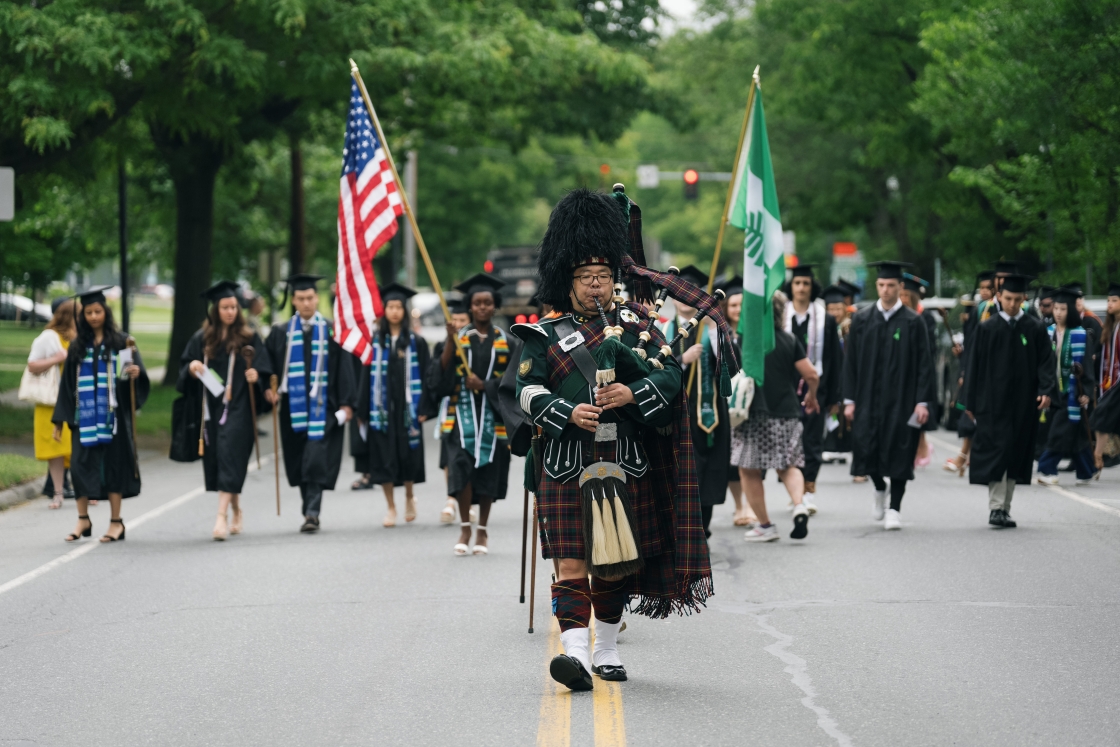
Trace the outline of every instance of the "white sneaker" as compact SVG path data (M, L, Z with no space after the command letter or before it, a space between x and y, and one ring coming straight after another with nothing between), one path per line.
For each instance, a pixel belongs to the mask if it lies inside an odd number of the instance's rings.
M900 530L902 525L901 524L899 511L892 509L888 509L885 514L884 527L885 530Z
M1084 479L1080 478L1076 478L1075 485L1080 486L1090 485L1094 482L1094 478L1088 478Z
M780 536L775 525L771 524L770 526L765 528L760 525L756 525L747 531L744 538L746 542L770 542L778 540Z
M807 510L809 515L812 516L816 514L819 508L811 501L809 497L812 494L805 494L803 497L803 504Z
M791 513L792 514L795 508L795 504L793 502L791 498L789 502L787 505L787 511Z
M469 511L469 519L471 523L477 524L479 520L479 505L472 505Z
M874 493L874 501L873 516L874 520L879 521L883 520L887 499L887 490L880 491L876 490Z
M1041 485L1053 485L1055 486L1059 484L1059 477L1056 475L1049 475L1039 474L1036 478L1036 482Z

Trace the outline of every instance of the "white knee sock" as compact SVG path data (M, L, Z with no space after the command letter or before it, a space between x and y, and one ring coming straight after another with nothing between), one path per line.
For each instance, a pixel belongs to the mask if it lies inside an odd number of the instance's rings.
M589 627L571 629L561 632L560 637L566 654L581 662L589 675L591 671L591 667L589 654L590 634Z
M604 622L595 618L595 640L593 656L595 666L601 666L605 665L622 666L617 647L617 637L622 624L621 620L613 624Z

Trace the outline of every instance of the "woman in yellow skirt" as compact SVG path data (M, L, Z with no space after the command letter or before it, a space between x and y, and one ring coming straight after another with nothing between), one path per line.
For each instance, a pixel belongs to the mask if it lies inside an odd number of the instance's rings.
M63 425L63 439L57 442L52 436L54 426L52 422L54 405L35 404L34 417L34 442L36 459L47 462L54 493L49 508L56 509L62 507L64 488L64 475L69 466L71 443L68 426ZM67 299L58 299L51 322L32 344L28 362L29 372L38 375L46 371L52 366L57 366L61 369L66 358L69 345L76 333L75 322L75 303Z

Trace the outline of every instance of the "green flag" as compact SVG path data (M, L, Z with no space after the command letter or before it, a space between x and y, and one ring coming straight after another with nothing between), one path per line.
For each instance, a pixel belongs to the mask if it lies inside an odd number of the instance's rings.
M729 223L745 231L742 310L741 317L743 372L760 384L764 382L764 361L766 354L774 348L774 331L771 298L785 280L784 249L779 209L764 115L761 90L756 87L746 132L746 138L736 167L732 206L728 217Z

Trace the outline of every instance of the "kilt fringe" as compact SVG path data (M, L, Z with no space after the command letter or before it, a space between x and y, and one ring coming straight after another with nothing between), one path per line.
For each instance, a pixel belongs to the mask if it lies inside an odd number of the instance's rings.
M632 529L634 518L625 484L619 479L610 476L603 478L590 478L580 487L586 558L592 575L609 580L617 579L639 572L643 566L643 560L637 546Z
M667 618L671 614L689 615L694 611L699 613L701 607L706 607L707 600L714 595L714 588L711 576L689 576L680 579L680 587L674 596L642 593L636 595L636 603L632 600L629 607L632 614L642 615L655 619Z

